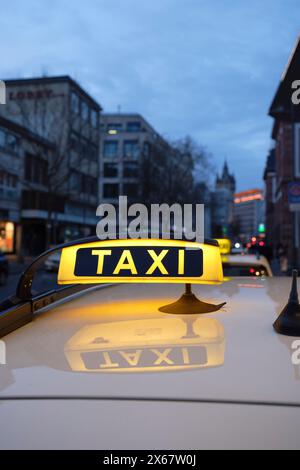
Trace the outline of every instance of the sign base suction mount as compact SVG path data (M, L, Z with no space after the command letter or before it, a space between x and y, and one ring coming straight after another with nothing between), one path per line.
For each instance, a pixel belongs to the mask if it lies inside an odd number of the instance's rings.
M159 308L159 312L160 311L164 313L188 315L189 314L203 314L212 313L220 310L226 303L226 302L216 305L204 302L198 299L192 292L191 288L191 284L186 284L186 289L184 294L175 302Z

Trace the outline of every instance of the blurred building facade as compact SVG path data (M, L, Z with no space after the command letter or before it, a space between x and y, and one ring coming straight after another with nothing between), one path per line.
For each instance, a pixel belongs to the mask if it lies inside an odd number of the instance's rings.
M266 166L264 171L265 191L265 221L267 238L267 242L273 244L276 239L276 233L278 230L275 223L276 219L275 207L276 197L276 160L275 149L272 149L269 154L267 158Z
M215 184L215 189L212 195L212 231L213 237L225 237L230 236L230 232L233 221L234 196L236 188L236 184L235 177L230 173L227 162L225 160L221 176L217 176Z
M49 158L54 158L56 148L53 144L14 122L0 116L0 250L7 254L20 253L25 246L29 251L36 252L42 251L44 247L42 241L45 236L41 237L31 227L32 221L31 212L34 208L34 201L46 201L48 196L47 189L47 164ZM30 186L33 197L28 197ZM59 205L59 199L55 202Z
M55 154L47 163L47 184L48 198L43 198L35 184L28 185L22 189L22 197L21 218L28 220L28 228L26 232L35 236L39 235L42 244L46 245L45 231L53 244L70 239L88 235L95 231L96 219L96 208L98 204L99 154L99 116L102 108L87 92L68 76L47 77L6 81L7 95L7 104L0 107L0 112L2 116L16 123L55 145ZM36 165L35 160L26 159L27 172L33 172ZM37 252L42 251L39 245Z
M300 138L300 106L292 98L295 91L293 83L300 78L300 41L299 39L285 69L273 100L270 107L269 114L274 120L272 134L274 142L274 149L272 154L268 156L264 175L266 186L267 199L266 203L267 223L268 229L267 236L269 241L275 247L282 246L287 255L290 266L296 265L300 266Z
M157 161L163 159L168 151L168 145L146 120L140 114L110 114L102 113L101 118L100 157L100 201L103 203L117 203L119 195L127 196L129 203L146 201L150 190L153 184L151 176L146 177L145 166L149 160L154 167ZM159 164L157 168L156 178L159 179Z
M94 233L98 219L95 213L99 203L117 203L120 195L128 196L128 203L141 202L145 204L205 203L206 236L211 236L211 206L215 209L214 213L220 227L226 231L231 223L235 181L225 163L222 176L216 180L215 204L211 203L210 193L205 183L195 184L194 175L194 144L189 137L173 143L167 142L140 114L101 114L102 108L81 86L68 76L6 80L7 97L5 105L0 105L0 156L0 233L2 248L6 252L27 255L37 255L49 246L73 239L89 236Z
M235 233L239 240L243 242L248 242L251 237L255 236L264 230L265 222L265 216L264 195L262 190L258 189L253 189L251 190L243 191L235 194L234 201L234 219Z

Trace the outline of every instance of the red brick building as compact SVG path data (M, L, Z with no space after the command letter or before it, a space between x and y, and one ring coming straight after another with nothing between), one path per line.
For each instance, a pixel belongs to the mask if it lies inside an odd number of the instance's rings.
M280 243L286 248L290 266L300 265L299 247L300 243L300 219L299 212L295 210L296 206L292 204L289 198L289 187L291 183L300 181L300 105L293 103L292 96L295 91L294 82L300 79L300 39L299 39L283 74L269 111L269 115L274 119L272 137L275 143L274 149L269 156L264 175L266 186L266 201L267 235L269 242L276 246Z
M275 207L276 179L276 160L275 149L272 149L268 155L267 160L266 167L264 172L265 190L265 198L266 202L265 207L265 220L266 232L271 243L273 244L276 237L275 224L274 225Z

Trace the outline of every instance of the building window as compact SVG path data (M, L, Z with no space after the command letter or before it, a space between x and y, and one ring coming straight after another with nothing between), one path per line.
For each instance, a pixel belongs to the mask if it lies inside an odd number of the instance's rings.
M17 186L18 179L17 176L13 175L10 174L9 177L9 186L13 188L16 188Z
M65 206L65 212L68 214L72 214L74 217L74 215L79 216L83 216L83 207L80 205L76 205L78 204L71 202L67 202Z
M120 123L108 123L107 126L107 133L111 135L115 135L122 131L123 129L123 125Z
M13 134L9 133L6 137L6 148L10 151L16 154L18 153L18 143L19 145L18 138Z
M80 193L82 192L82 186L81 175L79 172L73 171L70 176L70 190L75 192Z
M5 171L0 171L0 198L4 199L13 200L17 200L18 196L17 187L18 181L18 177Z
M92 196L97 197L98 191L98 182L97 178L92 177L88 175L83 174L77 171L73 171L70 176L70 190L79 194L84 194Z
M136 140L128 140L124 142L124 157L127 158L133 159L135 160L139 158L139 142Z
M117 158L118 154L118 141L105 141L104 144L104 158L108 158L112 159Z
M97 146L93 145L94 144L89 144L89 160L93 161L97 161L98 159L98 150Z
M63 197L55 195L52 195L51 200L51 204L49 200L49 196L48 192L34 191L26 190L22 192L22 202L21 200L22 209L27 210L38 210L47 211L50 207L52 211L57 212L64 213L65 207L65 202Z
M98 112L95 110L91 110L91 120L92 126L95 130L96 129L98 128Z
M75 92L72 92L71 97L71 109L73 113L78 115L80 111L80 100L78 96Z
M138 177L139 170L138 166L138 162L124 162L123 172L123 176L126 178L134 178Z
M124 195L126 195L130 198L136 198L138 195L138 185L133 183L127 183L123 185L123 189Z
M3 148L5 147L6 143L6 134L1 128L0 131L0 147Z
M149 157L150 153L150 144L147 142L145 142L143 148L143 152L146 157Z
M17 186L17 182L18 180L16 175L13 175L4 171L1 171L0 169L0 186L2 186L8 188L16 188Z
M15 154L19 154L19 138L14 134L6 132L2 129L0 129L0 148L6 149L8 151Z
M81 158L86 158L88 161L90 158L90 146L89 142L85 139L82 138L81 143L81 148L80 155L81 153Z
M80 153L80 138L76 133L72 132L70 139L70 146L73 151L77 153Z
M82 102L81 107L81 116L84 121L87 122L89 121L89 107L86 102Z
M48 164L46 161L39 157L30 154L26 154L25 159L25 177L26 181L38 184L47 185L48 175L47 176Z
M107 124L107 128L108 132L110 130L116 130L120 131L124 128L123 127L122 123L109 123Z
M88 158L88 142L84 139L82 137L80 145L80 154L81 158Z
M119 194L119 185L117 184L104 184L103 187L103 197L106 198L113 199L118 198Z
M82 175L82 192L85 194L92 196L97 197L98 189L98 187L97 178L94 178L87 175Z
M80 137L74 133L72 133L71 138L70 144L71 150L81 157L86 159L90 161L97 161L98 159L98 150L97 146L92 144L87 140L83 138L80 139Z
M112 177L110 178L118 177L118 164L116 163L104 163L104 177Z
M140 132L141 130L141 123L137 121L138 122L128 122L127 125L127 132Z
M12 253L14 252L15 240L15 226L13 223L9 222L0 222L0 251L4 253Z

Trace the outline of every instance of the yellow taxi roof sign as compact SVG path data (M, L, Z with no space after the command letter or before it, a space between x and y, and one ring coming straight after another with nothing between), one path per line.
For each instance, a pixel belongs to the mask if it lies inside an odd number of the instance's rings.
M228 239L216 239L217 243L218 242L220 250L220 253L223 255L229 254L231 250L231 241Z
M223 282L223 272L219 247L215 241L202 243L173 240L129 239L127 240L110 240L85 243L66 247L62 251L58 276L58 284L94 284L106 282L111 283L195 283L201 284Z

